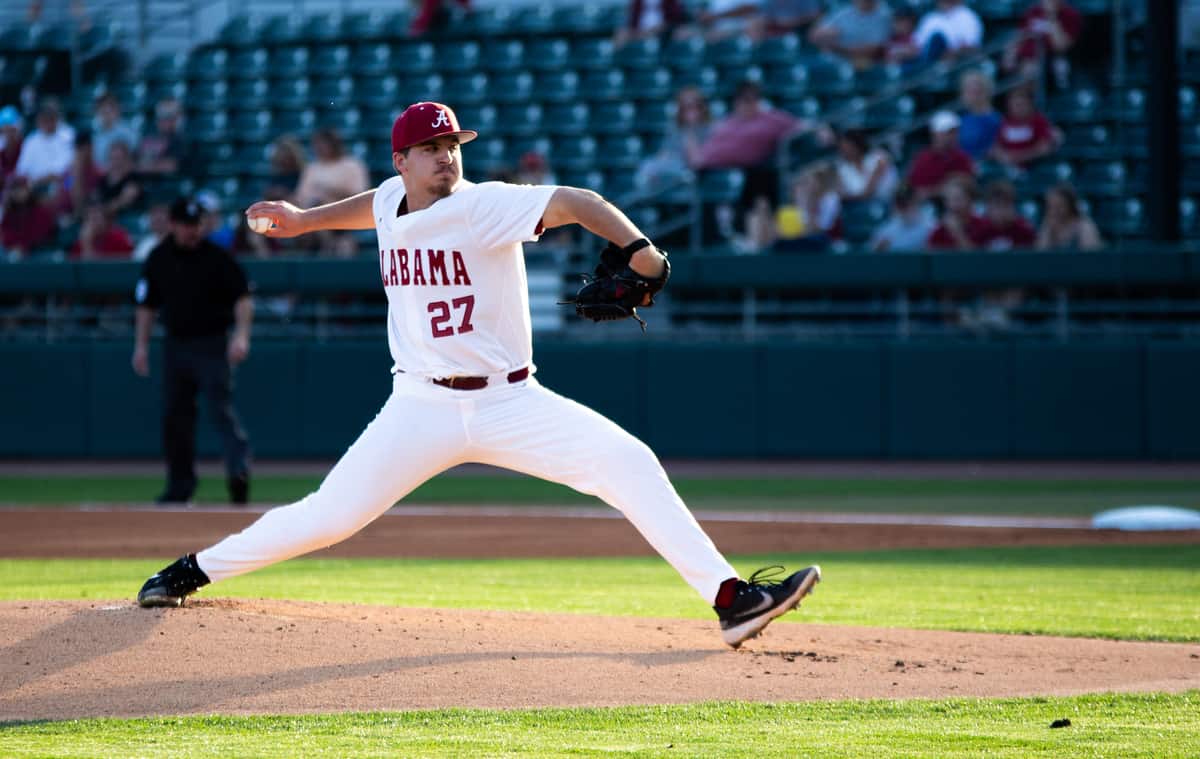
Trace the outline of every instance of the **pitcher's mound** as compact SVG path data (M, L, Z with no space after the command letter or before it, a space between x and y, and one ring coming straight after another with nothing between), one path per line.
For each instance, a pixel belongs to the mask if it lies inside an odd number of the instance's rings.
M716 700L776 701L857 697L927 697L1071 694L1092 691L1179 691L1200 687L1200 646L829 626L780 621L737 653L722 646L714 621L649 619L215 599L195 601L182 609L144 610L128 602L0 602L0 638L8 644L0 653L0 720L214 713L303 713L457 707L515 707L653 704ZM803 608L785 619L802 620Z

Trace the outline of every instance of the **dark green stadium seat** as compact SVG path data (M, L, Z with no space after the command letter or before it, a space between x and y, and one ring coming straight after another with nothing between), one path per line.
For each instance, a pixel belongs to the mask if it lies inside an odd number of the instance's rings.
M405 84L404 91L407 96L405 100L409 102L427 101L444 102L454 94L446 88L444 78L438 73L429 73L409 79ZM404 108L404 103L399 106ZM448 103L453 107L454 103Z
M639 100L636 104L635 123L633 127L636 131L644 133L648 132L661 134L667 130L674 122L677 110L673 99L653 99L651 100Z
M272 51L269 58L270 76L275 79L286 80L307 75L309 68L310 57L309 50L305 47L292 45L278 48Z
M605 38L587 39L575 41L572 45L571 56L571 66L581 70L609 70L615 65L613 45L611 39Z
M186 98L188 88L186 82L182 81L157 82L147 80L146 84L147 90L147 101L152 104L156 104L161 100L170 98L183 102Z
M860 200L844 203L842 210L842 222L845 240L852 245L861 245L869 239L877 227L882 224L888 214L888 205L885 201L873 200Z
M1196 89L1185 86L1178 89L1179 114L1180 119L1186 124L1195 121L1200 115L1200 111L1197 107L1197 100Z
M356 84L355 90L356 102L361 106L369 108L389 108L395 105L400 98L401 85L398 77L390 74L382 76L359 76L355 78Z
M697 68L685 70L672 68L673 72L674 82L677 88L688 86L695 87L710 101L719 95L720 89L720 81L718 70L711 66L701 66Z
M207 81L225 79L229 57L227 51L221 47L215 49L199 50L193 53L187 64L187 78L192 81Z
M498 134L511 137L522 137L539 135L545 133L544 124L545 108L540 104L523 101L501 106L498 110L496 129Z
M220 28L215 39L216 43L224 47L237 48L244 48L254 46L257 42L264 17L256 15L233 15Z
M798 98L807 95L810 91L808 66L803 63L793 63L791 64L771 66L764 71L763 91L768 97L785 99Z
M269 17L260 28L257 43L270 47L294 46L303 43L305 39L305 18L303 14L297 13L288 13Z
M263 78L270 75L269 54L264 48L251 48L234 51L230 57L227 68L228 78L232 80Z
M455 108L458 104L480 104L492 100L489 88L490 81L488 75L480 71L472 73L465 73L449 74L445 79L445 91L452 94Z
M496 137L481 136L463 148L463 164L467 172L474 176L485 177L492 172L502 169L511 168L513 164L509 162L507 144L503 138Z
M732 97L741 84L748 81L763 84L765 76L762 68L756 65L735 65L719 69L719 82L718 95L727 98Z
M545 72L537 76L536 83L536 93L539 99L548 102L573 102L581 96L580 89L580 75L571 69L555 72ZM534 81L526 74L508 75L522 79L520 88L513 93L513 101L520 102L528 99L534 95ZM497 96L501 95L500 88L497 86ZM530 78L526 83L525 77Z
M482 135L496 135L499 116L497 107L488 104L466 105L455 109L460 125L465 129L475 130Z
M876 95L897 87L902 83L903 77L902 69L895 65L878 65L856 72L854 79L854 89L859 93L866 96Z
M301 39L307 44L316 46L314 52L319 52L321 46L342 41L347 38L342 27L345 21L343 14L337 11L313 13L304 20Z
M289 79L275 79L271 85L270 96L270 101L273 108L296 109L308 107L312 101L311 82L305 76Z
M567 39L557 37L532 41L525 46L525 66L534 71L556 71L568 66L571 54L570 44Z
M494 38L512 34L516 23L518 11L515 4L499 4L475 9L461 25L461 33L480 39Z
M706 63L722 68L732 66L745 66L751 64L755 46L748 36L736 35L708 44L705 56Z
M1134 197L1122 198L1096 199L1092 201L1092 217L1106 236L1135 237L1144 235L1148 229L1142 199Z
M551 139L545 136L534 136L532 137L514 138L507 141L507 155L512 166L516 166L523 155L530 152L535 152L550 160L550 165L553 166L553 145Z
M662 56L663 47L660 38L656 36L632 40L626 43L614 52L614 57L617 65L628 70L634 70L659 67L663 65Z
M316 126L334 129L344 141L355 141L371 133L377 133L381 132L390 125L386 124L372 124L364 121L363 114L358 108L350 107L325 110L318 115L316 121Z
M614 200L625 197L632 193L635 188L634 172L622 169L603 171L604 181L604 196Z
M223 142L204 148L202 167L205 176L212 177L219 177L236 176L239 168L236 156L236 150L233 142Z
M224 140L229 132L229 118L227 112L223 110L201 111L189 114L187 121L188 125L187 130L190 137L201 142L215 142Z
M1200 210L1198 206L1196 198L1186 196L1180 199L1179 207L1181 232L1185 238L1194 238L1200 235Z
M652 235L661 222L661 213L656 207L648 205L640 205L628 210L628 214L631 220L642 230L648 235Z
M481 56L481 46L476 41L465 41L463 42L447 42L438 46L437 50L438 70L448 72L473 72L480 68Z
M1089 196L1120 197L1131 194L1137 191L1131 178L1127 176L1127 170L1123 161L1116 161L1093 162L1086 164L1081 171L1077 184L1080 192Z
M591 101L616 100L625 98L625 75L621 69L613 69L605 71L592 70L583 72L580 83L580 95Z
M1057 155L1068 159L1107 160L1120 155L1120 146L1114 141L1113 130L1102 124L1080 124L1064 128L1064 141L1057 151Z
M575 187L589 189L602 195L605 195L604 172L594 169L586 169L578 171L564 170L555 172L559 183L564 186Z
M551 2L541 2L531 5L519 6L512 23L507 33L530 39L558 31L555 27L556 19L555 4Z
M561 137L554 142L552 165L556 170L560 168L575 171L581 171L593 169L596 165L597 153L597 143L594 137L586 136Z
M121 104L123 112L127 114L142 113L153 109L154 103L148 99L148 89L144 80L122 84L114 88L114 93Z
M205 110L212 110L227 107L229 98L229 86L223 79L215 81L200 81L193 83L188 92L188 103L190 107Z
M562 30L576 36L591 35L610 35L620 26L625 23L626 9L623 4L605 3L562 3L555 6L553 25L554 30Z
M481 58L478 62L485 70L495 72L519 70L524 67L526 45L519 40L497 40L487 43L482 51Z
M1145 92L1139 88L1131 88L1121 92L1115 92L1111 95L1106 109L1109 114L1114 115L1121 121L1127 123L1144 123L1146 118Z
M313 80L311 87L311 101L319 108L326 109L347 108L352 106L357 100L355 89L355 79L349 75L325 77Z
M1070 182L1074 180L1074 168L1069 161L1045 159L1034 164L1016 184L1020 195L1025 196L1040 196L1045 190L1054 185L1063 182ZM1081 191L1088 192L1081 187Z
M372 42L383 39L388 39L399 36L406 30L402 28L391 28L392 16L380 9L367 12L356 12L345 15L342 22L341 32L344 39L352 41L357 44Z
M644 160L646 156L642 139L636 135L615 135L602 138L597 159L597 166L606 169L636 169Z
M278 133L292 132L296 133L301 130L292 130L282 126L276 126L274 117L271 111L270 110L240 111L235 113L230 122L230 131L233 137L244 142L264 142L272 138Z
M0 33L0 50L11 51L30 51L36 49L37 30L23 22L19 22Z
M626 84L626 91L629 98L650 101L671 99L676 91L671 70L663 66L658 66L651 68L632 70L627 73Z
M437 50L433 44L428 42L420 42L402 45L396 51L394 57L399 70L409 74L418 73L430 73L441 70Z
M1194 122L1180 125L1181 133L1181 147L1182 151L1186 156L1195 157L1200 157L1200 122Z
M574 103L561 103L549 105L545 110L543 127L545 132L553 136L570 136L583 134L589 130L590 109L587 103L576 102Z
M860 97L851 98L848 102L852 104L857 103L860 107L855 109L855 123L861 128L872 129L907 129L915 122L916 112L915 100L910 96L905 95L893 99L867 106L864 99Z
M350 46L343 44L326 44L315 48L311 56L310 70L316 75L327 77L336 77L350 73L352 52Z
M1145 158L1148 154L1148 126L1144 123L1120 123L1114 131L1117 144L1120 149L1120 155L1127 158Z
M1101 98L1095 90L1088 88L1080 88L1072 91L1051 96L1045 108L1047 117L1053 122L1060 125L1078 123L1091 124L1102 120L1100 112L1102 105Z
M649 131L649 126L641 124L639 116L642 111L629 100L599 104L592 108L588 128L592 133L600 135L619 134L626 134L636 131Z
M797 34L792 33L768 38L759 43L753 52L753 61L764 67L778 65L785 65L796 61L803 51L803 44Z
M839 59L821 58L815 60L808 65L808 80L811 92L819 96L838 96L847 95L853 92L855 87L855 74L853 66L846 61Z
M356 47L349 62L350 70L357 75L379 75L395 73L399 65L400 59L393 60L393 47L386 43L374 43Z
M691 37L686 39L670 41L663 54L662 61L676 71L682 71L693 70L707 64L706 55L706 44L702 37Z

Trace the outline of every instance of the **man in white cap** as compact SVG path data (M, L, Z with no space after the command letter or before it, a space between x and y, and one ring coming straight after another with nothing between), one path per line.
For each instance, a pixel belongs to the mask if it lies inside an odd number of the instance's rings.
M975 167L971 158L959 145L958 137L959 117L950 111L938 111L930 121L931 145L918 153L913 160L908 175L908 183L922 199L938 194L947 181L957 176L975 176Z
M651 449L608 419L541 386L534 375L529 305L522 244L553 228L576 223L609 242L600 266L620 273L599 278L635 296L629 300L648 307L670 276L666 258L621 211L590 190L549 185L477 184L462 179L462 146L478 134L460 128L452 109L440 103L424 102L411 105L394 121L392 135L393 176L375 189L304 211L281 201L256 203L245 212L252 227L283 238L324 229L375 229L378 236L379 273L388 302L387 337L394 361L392 393L376 417L330 472L318 489L298 502L272 510L241 532L197 553L184 556L147 580L137 597L141 606L177 606L200 587L322 548L352 536L430 477L465 462L487 463L557 482L597 496L619 509L717 614L724 642L735 648L764 629L770 621L795 607L821 577L817 566L771 581L785 572L759 571L742 581L681 501Z

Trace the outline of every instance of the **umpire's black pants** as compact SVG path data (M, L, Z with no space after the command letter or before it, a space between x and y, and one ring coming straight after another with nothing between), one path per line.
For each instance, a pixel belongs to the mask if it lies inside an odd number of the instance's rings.
M224 334L193 338L168 337L164 343L164 396L163 441L167 464L167 493L175 499L184 500L190 498L196 488L195 457L195 441L198 391L204 393L212 420L222 440L227 477L239 477L248 473L250 452L247 435L241 425L232 402L233 378L226 351L227 339Z

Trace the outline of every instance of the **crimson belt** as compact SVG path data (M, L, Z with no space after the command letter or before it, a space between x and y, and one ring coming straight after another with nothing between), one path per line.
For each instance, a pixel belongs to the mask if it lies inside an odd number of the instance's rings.
M430 380L435 384L445 387L460 390L477 390L485 388L488 384L488 378L484 376L456 376L445 378L437 378ZM508 383L513 384L524 380L530 375L527 367L508 373L507 378Z

